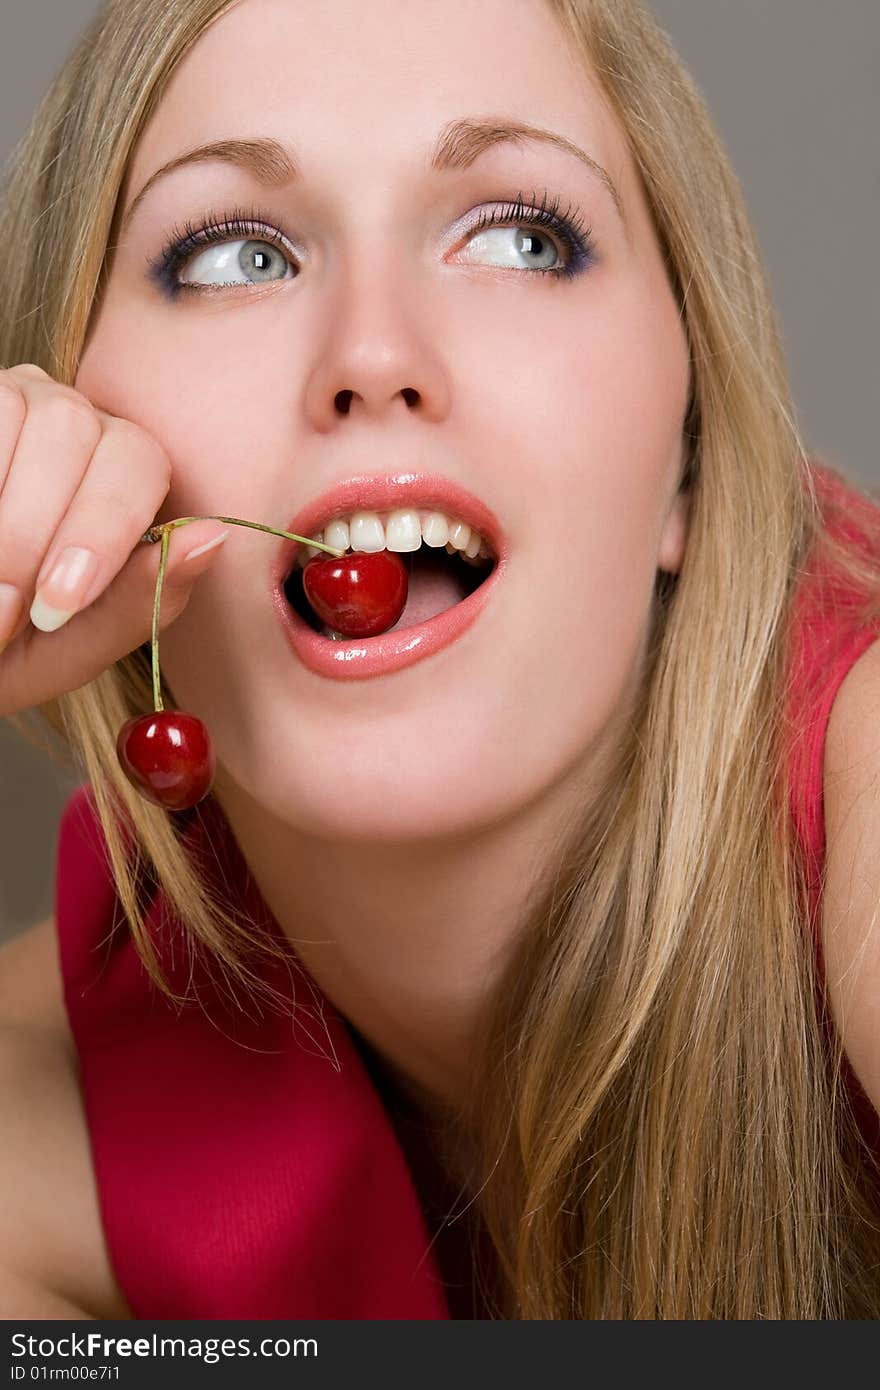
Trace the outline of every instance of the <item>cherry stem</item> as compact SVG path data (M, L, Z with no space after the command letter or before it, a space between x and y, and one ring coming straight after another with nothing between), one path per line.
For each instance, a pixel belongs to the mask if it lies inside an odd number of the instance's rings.
M185 525L193 521L214 520L259 530L287 539L294 540L327 552L341 559L347 552L339 548L329 546L313 539L261 524L224 516L190 516L151 526L141 537L141 541L152 542L160 540L163 531Z
M298 535L264 525L224 516L190 516L151 526L141 537L142 542L161 542L160 560L154 599L151 645L151 659L154 708L157 713L164 710L160 688L161 682L159 666L158 641L158 629L162 590L167 563L171 531L194 521L214 520L255 529L287 539L298 541L329 553L341 559L347 551Z
M164 578L170 541L170 527L163 527L161 531L161 544L159 568L154 598L151 645L151 659L154 708L157 713L165 708L161 696L158 648L158 627L162 589Z

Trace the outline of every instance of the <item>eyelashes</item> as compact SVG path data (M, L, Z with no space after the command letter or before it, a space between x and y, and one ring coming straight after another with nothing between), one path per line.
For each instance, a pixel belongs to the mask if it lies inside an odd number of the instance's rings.
M582 272L595 258L596 245L591 227L586 225L581 215L573 205L569 205L564 214L560 212L560 199L554 198L548 207L546 191L540 205L536 207L537 193L532 193L532 206L524 204L521 193L515 201L481 214L476 224L468 229L468 238L486 227L514 224L528 230L536 227L549 229L566 249L568 259L563 266L550 268L539 267L526 274L537 274L570 279Z
M205 247L238 238L262 241L274 246L286 254L295 255L294 250L272 225L270 220L254 208L248 212L237 209L225 217L210 211L195 225L189 220L172 228L164 245L158 256L148 262L149 275L169 298L174 298L181 293L209 293L216 289L235 288L235 286L202 286L185 284L177 279L178 274L197 251Z
M296 258L295 249L260 210L253 207L247 210L237 208L225 215L209 211L195 224L189 220L171 229L159 254L147 262L149 276L170 300L183 293L200 294L244 287L244 283L197 285L178 280L181 271L199 249L234 239L255 240L274 246L286 256ZM573 279L595 262L596 244L591 226L586 225L579 211L570 205L563 214L558 197L549 202L545 191L539 204L537 193L532 193L532 204L525 202L521 194L513 201L483 212L466 231L467 241L483 230L496 226L514 225L521 230L549 230L564 251L563 265L551 267L525 268L522 273L533 276L550 276L554 279Z

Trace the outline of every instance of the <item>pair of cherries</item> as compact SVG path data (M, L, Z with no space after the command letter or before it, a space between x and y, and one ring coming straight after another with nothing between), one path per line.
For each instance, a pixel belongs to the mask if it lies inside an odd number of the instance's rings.
M372 637L388 630L399 620L406 604L408 589L407 571L399 554L389 551L347 553L291 533L230 517L186 517L149 528L142 540L162 543L154 602L152 639L153 713L132 718L119 731L116 744L117 757L128 780L142 796L165 809L178 811L193 807L208 794L214 779L215 758L211 740L202 720L179 709L165 710L161 698L158 653L158 619L171 530L193 521L211 519L249 527L314 546L328 554L313 556L303 568L303 590L316 615L342 636L351 638Z

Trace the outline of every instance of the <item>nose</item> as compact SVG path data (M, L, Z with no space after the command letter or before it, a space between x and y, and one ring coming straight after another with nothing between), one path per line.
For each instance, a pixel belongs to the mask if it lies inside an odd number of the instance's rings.
M335 428L341 416L357 415L376 421L405 412L417 412L422 419L435 422L447 415L450 395L448 376L433 330L428 294L420 298L416 275L407 278L401 272L401 253L385 254L378 257L360 247L357 268L344 275L328 308L306 393L306 409L315 428L322 432Z

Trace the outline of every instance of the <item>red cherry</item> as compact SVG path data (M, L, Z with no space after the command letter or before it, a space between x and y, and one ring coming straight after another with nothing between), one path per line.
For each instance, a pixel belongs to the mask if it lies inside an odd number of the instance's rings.
M408 590L407 570L400 555L392 551L382 550L373 553L357 552L337 558L320 554L309 560L303 570L304 591L314 611L326 624L344 636L354 638L375 636L388 630L398 621L406 605Z
M182 810L193 806L206 796L212 784L215 770L215 758L210 738L204 724L197 717L175 709L164 709L128 720L119 731L116 746L117 756L127 778L142 796L167 810Z

